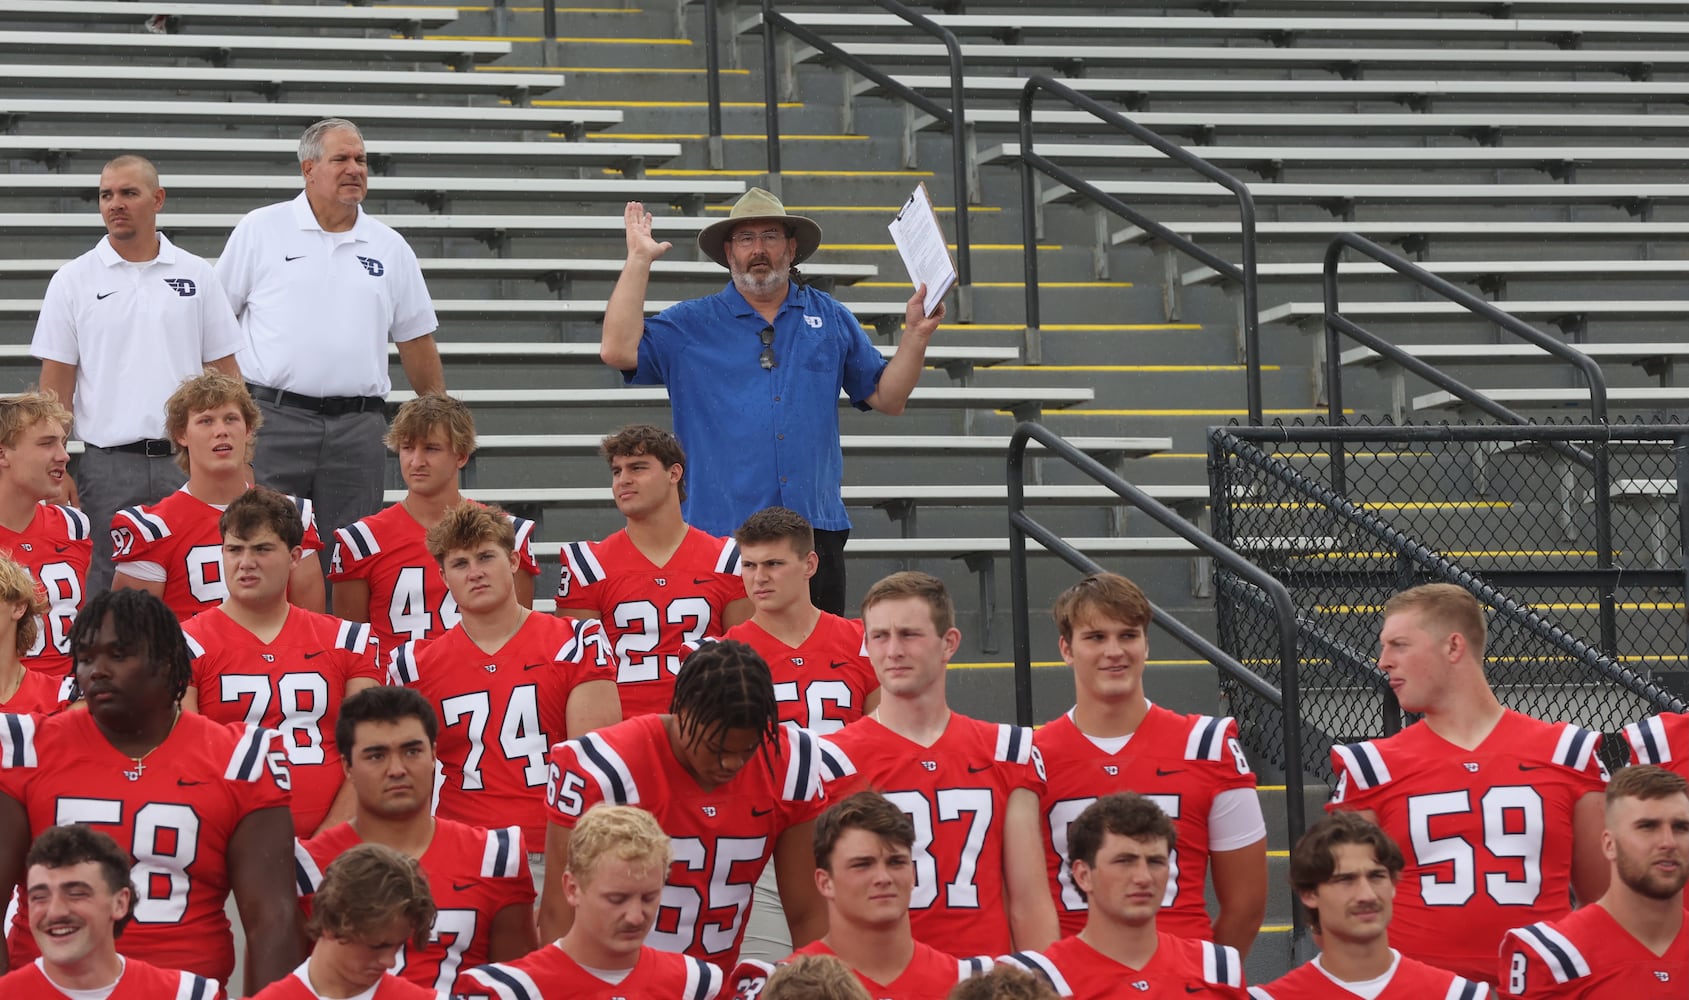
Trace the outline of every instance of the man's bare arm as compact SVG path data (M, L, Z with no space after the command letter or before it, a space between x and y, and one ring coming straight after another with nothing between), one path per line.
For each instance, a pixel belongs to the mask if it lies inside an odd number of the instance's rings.
M621 371L637 368L639 343L644 331L644 306L652 264L672 248L672 243L657 241L652 234L652 218L641 202L628 202L624 210L628 256L607 304L602 333L600 355L606 365Z
M293 872L293 823L288 808L277 806L253 811L239 821L227 844L227 865L230 884L245 931L247 995L288 975L302 960L307 949L299 934Z
M209 362L208 366L234 379L241 379L242 375L234 355L230 354Z
M443 368L435 338L431 333L420 337L398 343L397 348L401 364L411 388L419 395L445 392Z
M541 941L549 942L562 937L572 925L574 913L561 888L561 873L565 871L569 862L572 830L551 821L547 826L545 846L545 860L547 877L541 889L538 911L538 930Z

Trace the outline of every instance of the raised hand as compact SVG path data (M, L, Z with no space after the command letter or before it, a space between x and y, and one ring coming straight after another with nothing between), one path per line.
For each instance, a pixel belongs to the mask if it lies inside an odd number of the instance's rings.
M665 241L659 242L652 236L652 216L640 202L632 201L626 204L624 215L629 260L639 259L648 262L656 261L672 248L673 243Z
M924 283L916 288L914 293L907 303L905 321L905 332L925 337L936 331L946 314L946 307L942 299L930 317L926 315L924 303L927 287Z

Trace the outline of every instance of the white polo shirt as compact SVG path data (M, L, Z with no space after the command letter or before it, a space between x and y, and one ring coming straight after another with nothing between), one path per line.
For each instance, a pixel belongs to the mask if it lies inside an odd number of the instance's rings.
M438 323L414 252L397 232L361 211L351 231L331 233L322 229L302 192L293 200L256 209L239 222L217 262L216 272L248 339L237 359L244 376L251 382L311 396L385 396L390 388L387 342L405 342L434 332Z
M73 405L76 435L91 446L108 447L165 436L164 402L184 378L200 374L204 364L241 351L246 340L211 266L204 259L175 246L160 233L158 254L153 260L134 264L121 258L106 236L91 250L63 266L50 281L30 347L33 357L77 366Z

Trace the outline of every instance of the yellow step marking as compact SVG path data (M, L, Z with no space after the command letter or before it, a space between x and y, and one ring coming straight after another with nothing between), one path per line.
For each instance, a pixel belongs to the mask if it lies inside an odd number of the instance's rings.
M1249 415L1245 409L1227 410L1195 409L1108 409L1104 410L1053 409L1044 411L1044 417L1065 416L1170 417L1206 417L1245 418ZM1263 414L1269 416L1305 416L1325 413L1325 409L1264 409ZM1345 410L1345 414L1351 414L1353 410Z
M648 108L661 109L698 109L707 107L707 102L673 101L572 100L533 100L530 105L537 107L567 108L572 107ZM761 109L765 107L764 102L721 102L723 108ZM801 109L805 107L804 102L781 102L778 106L783 109Z
M1172 373L1211 372L1233 372L1243 370L1243 366L1233 365L997 365L991 367L997 371L1066 372ZM1273 365L1262 365L1261 371L1279 371L1281 366Z

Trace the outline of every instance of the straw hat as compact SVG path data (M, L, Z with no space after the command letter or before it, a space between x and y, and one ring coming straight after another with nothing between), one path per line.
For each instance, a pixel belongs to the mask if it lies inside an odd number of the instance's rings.
M797 246L793 264L801 263L815 252L821 241L821 228L814 220L805 217L788 214L780 200L767 190L752 187L736 202L727 218L716 222L701 231L697 239L698 246L705 255L724 267L728 266L723 245L735 226L743 222L757 220L779 220L791 229L797 241Z

